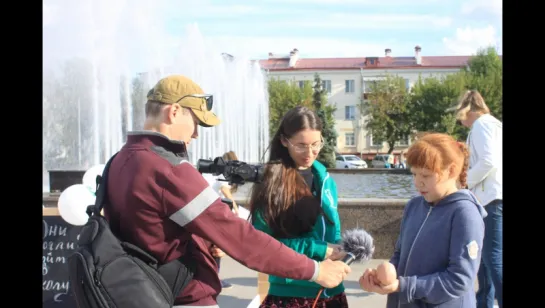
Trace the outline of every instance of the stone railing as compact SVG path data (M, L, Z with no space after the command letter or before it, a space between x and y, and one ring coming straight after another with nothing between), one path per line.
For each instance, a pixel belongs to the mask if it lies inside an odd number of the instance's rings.
M353 174L407 174L407 175L411 174L410 170L408 169L384 168L372 168L356 169L340 168L338 169L328 169L329 174L330 173L334 173Z
M355 228L363 228L372 235L374 239L375 251L373 258L378 259L388 259L392 256L394 247L399 233L401 220L405 204L407 203L408 199L385 199L363 198L340 198L338 202L338 210L343 230ZM248 201L245 199L236 199L237 204L245 206Z
M392 255L395 243L398 237L403 210L407 200L403 199L391 199L349 198L351 199L340 198L338 209L343 230L359 227L368 231L374 238L375 249L374 258L383 259L389 259ZM57 204L59 193L43 193L43 204L47 207L55 207ZM247 199L236 199L237 204L244 206L247 202Z

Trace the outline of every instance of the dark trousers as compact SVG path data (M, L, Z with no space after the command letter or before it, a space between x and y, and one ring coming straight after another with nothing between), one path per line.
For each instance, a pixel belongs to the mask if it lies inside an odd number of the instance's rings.
M484 219L485 225L485 232L483 244L481 262L477 276L478 278L479 289L476 295L477 304L477 308L492 308L494 304L494 298L496 298L498 303L499 308L503 308L502 294L503 288L503 260L502 256L503 250L502 242L503 238L502 226L503 218L503 204L502 200L494 200L485 206L488 216Z
M311 308L314 303L315 298L307 298L287 297L283 297L271 295L267 295L259 307L260 308L280 308L284 307L297 308ZM318 308L348 308L348 303L347 298L345 292L342 293L329 298L322 298L318 299L316 306Z

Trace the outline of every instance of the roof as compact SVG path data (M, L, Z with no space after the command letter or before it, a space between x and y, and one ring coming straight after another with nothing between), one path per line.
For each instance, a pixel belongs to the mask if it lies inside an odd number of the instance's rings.
M294 71L303 70L335 70L358 69L411 69L434 68L460 68L466 65L471 56L421 56L422 61L421 65L416 65L416 57L370 57L370 59L378 59L378 65L365 66L366 58L364 57L354 58L299 58L293 68L289 68L289 58L274 58L259 60L261 67L271 71L286 71L290 70Z

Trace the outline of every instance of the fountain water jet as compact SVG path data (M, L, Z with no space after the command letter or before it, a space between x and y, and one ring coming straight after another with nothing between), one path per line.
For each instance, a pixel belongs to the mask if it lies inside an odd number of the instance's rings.
M191 162L195 163L200 158L212 158L232 149L242 161L259 162L268 144L268 106L266 94L265 78L259 65L242 56L228 57L207 45L196 24L188 26L185 34L174 38L166 34L166 20L161 25L161 6L149 1L116 1L115 7L105 0L94 0L78 1L77 5L69 0L44 0L44 6L51 15L44 18L43 139L44 182L48 181L47 170L85 170L97 164L105 163L108 158L123 145L127 131L143 128L145 94L159 79L170 74L184 74L199 83L206 93L214 94L214 111L223 122L216 128L199 128L199 139L193 141L189 148ZM49 191L48 183L44 183L44 191Z

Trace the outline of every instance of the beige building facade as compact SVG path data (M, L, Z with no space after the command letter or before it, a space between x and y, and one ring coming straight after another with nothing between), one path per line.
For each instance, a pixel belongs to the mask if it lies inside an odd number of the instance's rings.
M366 99L371 83L384 78L387 74L400 76L405 79L407 88L411 87L418 81L419 75L423 78L434 77L440 78L457 72L463 67L467 65L470 56L422 56L422 49L416 45L412 55L401 57L392 57L390 49L386 49L384 57L340 58L301 58L297 49L292 50L289 54L283 55L269 54L269 58L259 61L268 78L278 78L284 80L290 80L301 85L305 81L313 81L315 72L319 74L328 93L328 101L335 104L337 108L335 115L335 127L338 134L337 145L337 152L344 154L355 154L365 159L370 159L378 153L386 153L388 149L387 144L374 142L372 135L368 133L364 126L365 120L358 107L362 99ZM401 141L395 148L394 154L398 154L409 146L410 140Z

